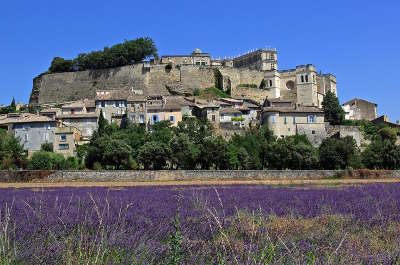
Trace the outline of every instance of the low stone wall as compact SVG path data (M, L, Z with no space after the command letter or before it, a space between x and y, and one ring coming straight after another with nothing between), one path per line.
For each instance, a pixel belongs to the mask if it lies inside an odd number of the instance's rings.
M355 170L351 171L329 170L241 170L234 171L228 170L224 171L216 170L172 170L150 171L136 170L138 171L0 171L0 182L10 182L45 181L55 182L62 181L156 181L168 181L191 180L262 180L285 179L323 179L335 177L352 178L400 178L400 170L396 171Z

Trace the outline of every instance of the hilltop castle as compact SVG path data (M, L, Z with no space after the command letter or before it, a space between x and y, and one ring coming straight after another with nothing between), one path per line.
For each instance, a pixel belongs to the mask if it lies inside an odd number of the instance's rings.
M335 75L318 73L314 65L299 65L295 69L279 70L276 49L258 49L236 57L222 60L212 59L209 53L205 53L196 48L190 55L164 55L160 59L111 69L93 70L48 74L41 75L34 79L30 101L31 105L53 104L83 99L94 99L97 90L124 90L130 93L150 96L155 95L191 95L196 89L200 90L211 87L217 87L229 93L233 98L247 98L262 103L266 98L273 99L291 100L300 105L320 107L323 97L327 91L337 92Z

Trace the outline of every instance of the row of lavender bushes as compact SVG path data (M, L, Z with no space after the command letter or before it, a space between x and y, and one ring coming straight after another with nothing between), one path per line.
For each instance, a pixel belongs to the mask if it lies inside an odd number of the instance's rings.
M399 264L400 244L399 184L387 185L370 185L359 187L325 188L275 188L263 186L231 186L215 188L209 187L146 187L110 189L104 188L64 188L51 190L5 189L0 195L1 210L0 217L0 264Z

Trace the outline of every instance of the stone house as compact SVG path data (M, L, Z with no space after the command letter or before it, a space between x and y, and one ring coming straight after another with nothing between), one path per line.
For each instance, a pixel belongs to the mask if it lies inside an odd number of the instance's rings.
M61 106L61 114L64 115L84 114L89 113L95 113L96 109L95 102L94 100L84 99L76 101L70 102ZM57 109L51 109L49 110L44 110L47 111L53 111Z
M81 114L64 114L57 116L58 127L72 127L77 129L81 132L80 139L80 144L86 143L90 141L94 132L98 127L98 113L83 113Z
M196 103L196 104L193 109L193 115L201 119L206 119L216 128L220 127L219 126L220 120L220 115L219 110L220 112L220 107L219 105L214 103L215 102L205 102L203 103Z
M242 112L239 110L235 108L222 108L219 110L220 122L220 123L229 122L240 122L244 121L244 118L242 116Z
M342 107L345 113L345 119L348 120L366 120L371 121L377 118L377 104L363 99L355 98L353 99L348 101L342 104Z
M81 133L80 132L77 128L73 127L57 127L55 131L54 146L54 152L56 152L64 155L65 157L76 156L76 147L80 141L80 137Z
M47 143L53 143L55 135L56 127L56 122L54 119L44 116L28 113L12 113L0 120L0 126L4 128L7 127L8 131L20 140L21 145L23 145L24 150L26 150L29 158L34 152L40 151L42 144Z
M295 106L289 107L264 107L262 111L261 120L261 124L266 125L270 128L277 137L284 137L299 134L305 134L314 145L320 144L325 137L326 139L326 132L323 111L315 107Z
M95 102L96 110L98 114L102 111L105 119L112 123L112 122L121 123L122 117L126 114L127 110L127 100L129 96L129 92L122 90L100 90L96 91Z
M146 108L147 97L142 95L131 95L128 97L127 104L127 117L130 123L135 124L146 124L147 119L146 117L147 113Z

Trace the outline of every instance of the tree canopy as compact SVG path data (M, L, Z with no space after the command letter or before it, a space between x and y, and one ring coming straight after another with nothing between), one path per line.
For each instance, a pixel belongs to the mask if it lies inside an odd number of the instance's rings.
M125 42L108 47L106 47L101 51L95 51L87 53L81 53L75 58L70 60L59 57L54 58L49 69L49 73L68 72L89 70L110 68L123 66L141 62L145 59L152 57L156 58L158 57L156 45L151 38L144 37L131 40L126 40Z

